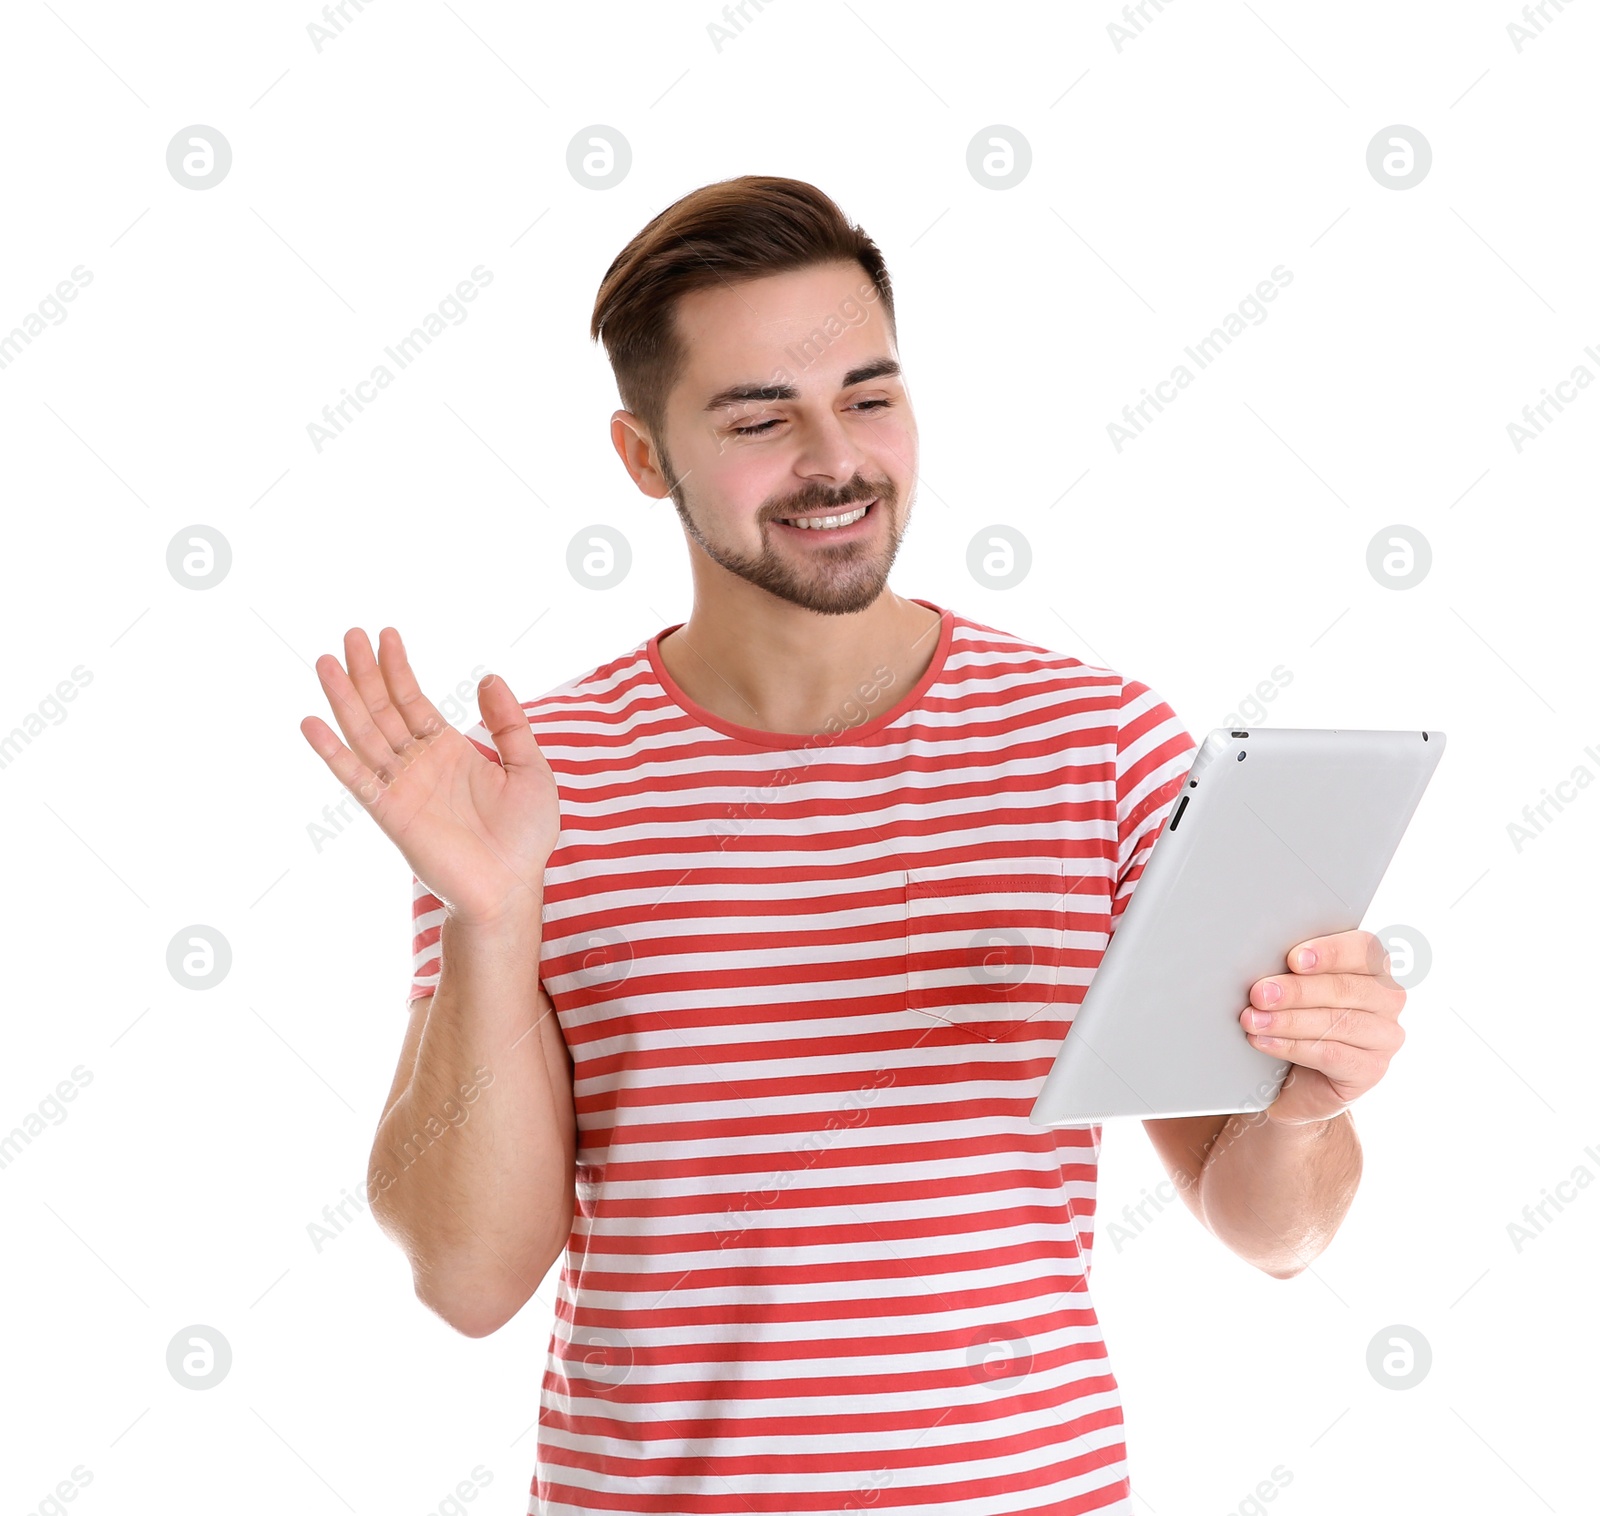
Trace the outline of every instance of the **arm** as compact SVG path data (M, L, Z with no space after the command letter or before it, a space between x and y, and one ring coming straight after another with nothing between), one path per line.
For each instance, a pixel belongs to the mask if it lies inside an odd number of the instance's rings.
M483 727L495 749L452 728L422 692L396 628L381 631L377 657L360 627L345 634L348 670L328 654L315 667L348 746L317 716L306 717L300 731L340 782L361 802L443 908L438 989L413 1007L402 1053L369 1160L368 1193L376 1219L409 1255L418 1297L466 1334L480 1337L497 1329L526 1302L566 1243L574 1212L575 1121L570 1061L551 1007L539 983L544 871L560 836L560 789L533 736L527 713L501 678L487 675L477 687Z
M396 1077L372 1146L368 1180L374 1218L408 1255L418 1298L467 1336L479 1337L497 1330L527 1302L565 1246L573 1221L576 1133L571 1062L552 1007L538 980L540 930L537 900L498 926L465 924L447 915L441 934L441 971L437 993L415 1001Z
M1329 1119L1289 1125L1262 1111L1254 1113L1144 1121L1144 1128L1192 1213L1235 1254L1275 1278L1287 1279L1301 1272L1330 1242L1353 1201L1362 1170L1362 1150L1348 1111Z

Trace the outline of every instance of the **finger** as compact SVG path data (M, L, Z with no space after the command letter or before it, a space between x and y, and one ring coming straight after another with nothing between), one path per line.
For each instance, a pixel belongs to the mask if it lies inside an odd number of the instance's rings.
M532 732L527 713L516 699L503 679L496 675L487 675L478 687L480 710L506 770L528 770L543 764L543 759Z
M401 636L396 628L386 627L380 631L378 649L379 666L387 691L409 739L428 740L449 729L449 724L436 707L424 694L408 659Z
M1385 1073L1391 1055L1387 1052L1359 1047L1331 1039L1282 1039L1262 1038L1252 1035L1250 1039L1262 1052L1320 1072L1339 1085L1369 1088Z
M1405 992L1391 980L1379 979L1364 974L1339 972L1330 974L1268 976L1251 984L1249 999L1252 1006L1268 1010L1289 1010L1310 1006L1335 1007L1378 1011L1397 1016L1405 1001Z
M1344 932L1305 940L1292 948L1286 956L1287 966L1296 973L1319 972L1343 972L1388 977L1388 952L1381 940L1372 933L1359 928Z
M1392 1055L1404 1041L1405 1033L1396 1021L1368 1011L1320 1007L1284 1012L1244 1011L1240 1016L1241 1024L1254 1040L1264 1038L1280 1045L1286 1042L1301 1043L1322 1040L1342 1041L1351 1046ZM1256 1021L1261 1016L1268 1017L1265 1021Z
M365 701L338 660L330 654L325 654L315 662L315 668L345 741L353 753L384 784L390 783L403 766L384 735L374 722Z
M355 627L348 630L344 637L345 663L349 677L365 704L372 720L392 750L398 753L404 751L414 740L392 700L386 682L363 629ZM381 651L386 633L392 634L392 629L385 628L378 636Z
M310 745L326 763L340 783L363 804L370 807L383 791L384 787L371 770L350 752L321 718L310 715L302 721L300 728Z

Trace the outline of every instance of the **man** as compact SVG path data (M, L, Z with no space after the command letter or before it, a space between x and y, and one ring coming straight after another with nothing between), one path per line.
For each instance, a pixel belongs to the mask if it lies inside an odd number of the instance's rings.
M418 1296L466 1334L498 1330L562 1258L530 1509L547 1513L894 1510L989 1515L1132 1511L1119 1395L1089 1292L1100 1128L1035 1128L1028 1113L1191 762L1195 741L1150 687L886 588L917 480L917 429L897 348L891 286L877 247L818 190L793 180L748 176L696 190L649 222L609 268L593 311L625 404L610 423L617 452L643 494L673 500L689 546L695 600L689 619L527 702L492 675L480 685L481 723L457 733L422 695L394 628L381 632L377 660L359 628L316 667L350 748L314 717L301 730L412 863L415 934L410 1026L371 1158L372 1209L411 1258ZM1361 1157L1346 1105L1379 1078L1397 1046L1402 999L1369 933L1318 939L1251 994L1274 1018L1253 1040L1296 1065L1268 1112L1143 1123L1191 1210L1228 1248L1276 1278L1295 1275L1326 1245L1353 1198Z

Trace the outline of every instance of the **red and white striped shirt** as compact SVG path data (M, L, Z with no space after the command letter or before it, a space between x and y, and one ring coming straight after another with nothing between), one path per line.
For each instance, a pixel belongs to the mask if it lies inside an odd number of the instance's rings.
M725 1515L893 1510L900 1516L1132 1516L1120 1398L1089 1292L1100 1128L1038 1128L1028 1114L1189 766L1195 740L1149 687L921 601L941 615L932 663L895 706L835 732L798 738L739 726L695 704L671 680L655 638L525 704L535 737L559 781L562 830L545 872L541 976L574 1061L578 1137L575 1221L563 1259L541 1402L530 1512ZM441 903L414 877L413 999L438 985ZM481 722L465 732L489 759L499 757Z

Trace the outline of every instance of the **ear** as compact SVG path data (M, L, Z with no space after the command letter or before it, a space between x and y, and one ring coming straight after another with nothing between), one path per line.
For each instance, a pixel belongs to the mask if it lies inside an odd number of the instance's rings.
M642 493L655 499L665 498L669 493L666 479L660 466L657 451L643 422L634 413L619 409L612 415L610 428L612 442L628 473Z

